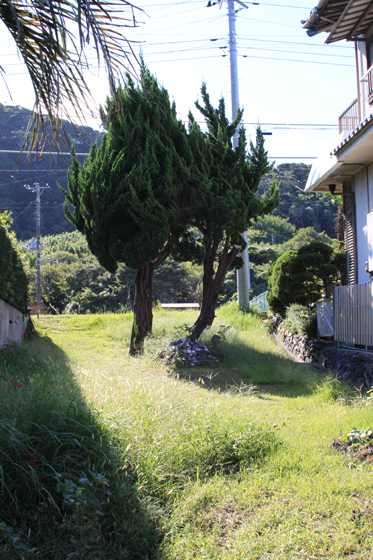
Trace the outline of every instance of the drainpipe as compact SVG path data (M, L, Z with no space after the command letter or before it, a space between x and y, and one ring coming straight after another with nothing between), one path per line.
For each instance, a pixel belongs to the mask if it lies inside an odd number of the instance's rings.
M364 164L366 171L366 176L367 194L368 212L369 213L371 213L370 202L369 184L369 170L368 165Z
M362 120L361 115L361 101L360 86L359 69L358 50L357 45L357 41L355 41L355 62L356 70L357 90L357 95L358 115L358 120L359 124L360 124Z

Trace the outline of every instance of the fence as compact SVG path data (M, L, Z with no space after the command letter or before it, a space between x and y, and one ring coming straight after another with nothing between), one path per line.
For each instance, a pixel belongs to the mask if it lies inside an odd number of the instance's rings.
M22 336L26 330L26 319L22 313L7 303L0 299L0 347L2 347L7 340L20 344L22 340Z
M267 312L268 310L267 299L268 291L266 291L252 299L249 303L249 306L257 308L257 310L263 312Z
M334 288L334 294L333 298L334 306L334 336L336 341L351 345L360 345L366 347L373 347L373 282L369 282L362 284L356 284L345 286L338 286Z
M321 337L327 337L334 336L334 327L333 306L332 301L328 300L317 303L317 315L318 335Z

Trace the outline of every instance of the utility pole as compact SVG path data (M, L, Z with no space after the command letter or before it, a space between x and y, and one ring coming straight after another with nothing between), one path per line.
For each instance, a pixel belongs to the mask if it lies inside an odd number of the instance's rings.
M41 256L40 233L40 225L41 221L40 206L40 197L43 191L47 188L49 188L48 184L41 188L39 183L34 183L34 188L29 185L24 185L26 189L36 193L36 214L35 218L36 224L36 237L37 241L36 244L37 256L36 260L37 264L37 281L36 300L38 304L42 301L41 292Z
M230 63L232 110L232 121L236 119L239 106L238 70L237 63L237 52L236 31L235 20L236 22L235 1L245 8L249 7L239 0L227 0L228 4L229 30L229 41ZM239 307L242 309L247 309L249 305L249 301L250 277L248 248L247 247L238 255L243 258L244 263L242 268L237 270L237 290ZM238 145L238 130L236 130L233 139L233 146L235 150ZM241 234L247 244L247 230Z

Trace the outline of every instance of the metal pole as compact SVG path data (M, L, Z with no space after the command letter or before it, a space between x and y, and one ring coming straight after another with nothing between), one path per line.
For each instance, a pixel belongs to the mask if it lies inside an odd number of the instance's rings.
M37 249L37 287L36 300L39 304L42 301L41 296L41 256L40 233L40 186L36 183L37 188L36 189L36 227Z
M41 288L41 254L40 231L41 220L40 211L40 197L42 193L45 189L49 188L48 184L41 188L39 183L34 183L34 188L29 185L23 185L28 190L36 193L36 214L35 218L36 224L36 234L37 242L36 240L37 258L36 260L37 264L37 273L36 300L38 303L42 303Z
M228 0L229 32L229 42L230 62L231 84L232 110L232 121L236 118L239 105L238 72L237 61L237 54L236 31L235 25L236 15L234 5L235 0ZM237 290L239 307L247 310L249 303L250 275L248 249L247 248L238 255L243 258L244 263L243 267L237 271ZM236 130L233 139L233 146L235 150L238 145L238 130ZM247 230L241 234L247 244Z

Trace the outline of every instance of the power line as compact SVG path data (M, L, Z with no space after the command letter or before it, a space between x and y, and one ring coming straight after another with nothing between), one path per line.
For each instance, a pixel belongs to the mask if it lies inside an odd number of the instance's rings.
M344 64L332 63L317 61L298 60L290 59L282 59L270 57L266 57L246 55L238 55L244 58L252 58L260 60L272 60L282 62L292 62L304 64L306 63L337 66L349 67L353 68L355 66ZM226 57L228 55L211 55L213 56L194 57L182 58L178 58L163 60L152 61L153 63L157 63L176 62L180 62L194 60L202 60L206 59Z

